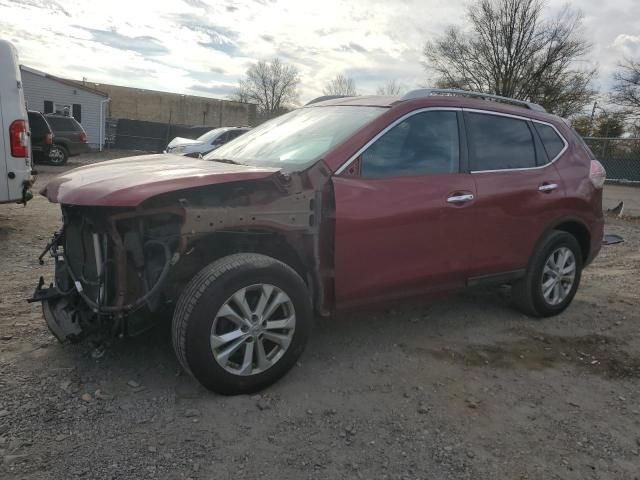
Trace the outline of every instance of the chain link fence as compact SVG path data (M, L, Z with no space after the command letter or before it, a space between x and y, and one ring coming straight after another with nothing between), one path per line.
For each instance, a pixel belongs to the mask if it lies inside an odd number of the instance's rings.
M586 137L584 140L605 168L607 173L607 180L619 182L638 182L640 185L640 138L616 138Z

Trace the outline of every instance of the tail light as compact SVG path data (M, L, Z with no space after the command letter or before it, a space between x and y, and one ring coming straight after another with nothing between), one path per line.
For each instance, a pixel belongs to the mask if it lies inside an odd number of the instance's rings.
M15 157L24 158L28 157L28 133L26 120L15 120L9 127L11 156Z
M601 189L605 183L606 175L606 171L602 165L598 160L591 160L589 178L596 189Z
M80 134L80 141L86 143L87 141L87 137L86 132L82 131Z
M52 133L48 133L45 138L45 144L49 145L53 144L53 135Z

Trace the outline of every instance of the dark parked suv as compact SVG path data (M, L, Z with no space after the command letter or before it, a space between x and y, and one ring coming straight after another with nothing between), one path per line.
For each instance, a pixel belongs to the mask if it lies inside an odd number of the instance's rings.
M530 316L547 317L561 313L571 302L580 282L582 269L599 253L603 236L602 189L606 172L567 122L530 103L471 92L446 90L415 90L402 97L349 97L318 101L267 122L198 160L170 155L151 155L104 162L67 172L51 181L42 193L62 208L64 225L46 248L56 260L55 285L46 289L42 278L33 299L42 302L47 325L60 341L77 341L88 336L136 334L158 321L160 311L173 314L173 345L181 365L208 388L226 394L255 391L277 380L293 366L306 344L314 315L325 316L342 309L392 302L479 285L511 284L514 305Z
M51 147L49 155L49 163L56 165L64 165L70 156L75 156L89 151L86 133L81 124L76 121L73 117L51 114L47 114L46 118L54 133L54 143Z
M35 111L28 111L29 128L31 133L30 137L33 159L36 162L48 162L51 148L53 144L54 138L53 130L42 113Z

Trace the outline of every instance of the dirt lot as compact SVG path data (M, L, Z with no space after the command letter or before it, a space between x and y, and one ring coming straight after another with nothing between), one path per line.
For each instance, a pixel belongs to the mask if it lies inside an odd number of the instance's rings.
M115 343L99 361L91 358L91 345L61 346L47 331L38 306L25 303L41 274L48 275L52 266L39 267L37 257L48 237L59 226L59 209L38 196L26 207L0 205L0 479L274 478L287 479L389 478L404 479L640 479L640 222L610 218L606 231L624 236L626 243L604 248L596 262L584 273L582 286L572 306L562 316L542 321L530 319L511 310L504 290L478 290L421 304L318 321L310 346L293 372L259 396L222 397L208 392L180 371L170 345L169 330L165 325L142 337ZM56 169L42 166L38 183L41 187Z

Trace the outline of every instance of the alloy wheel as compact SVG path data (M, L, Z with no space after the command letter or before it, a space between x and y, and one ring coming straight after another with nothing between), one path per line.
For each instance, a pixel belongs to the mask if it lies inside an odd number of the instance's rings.
M286 293L277 287L269 284L256 284L241 289L228 298L217 313L212 325L210 340L211 349L216 362L229 373L243 376L254 375L265 371L277 363L286 352L290 344L295 330L296 318L292 301Z
M576 260L573 252L568 248L563 246L556 249L550 254L546 261L543 269L541 283L542 293L545 301L550 305L558 305L564 301L570 293L575 281L576 271Z
M58 147L53 146L55 147L52 147L49 153L49 158L50 162L55 164L62 163L64 160L64 152Z

